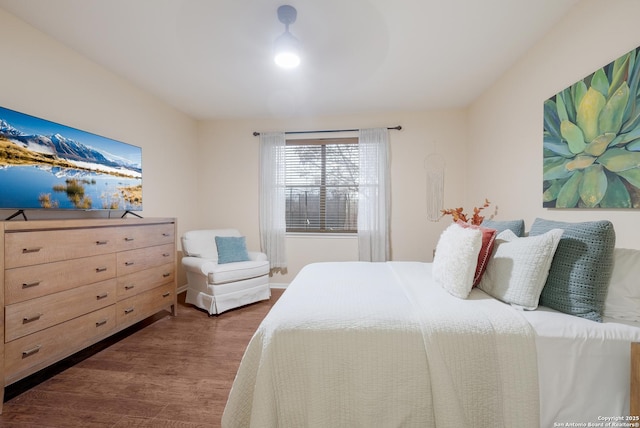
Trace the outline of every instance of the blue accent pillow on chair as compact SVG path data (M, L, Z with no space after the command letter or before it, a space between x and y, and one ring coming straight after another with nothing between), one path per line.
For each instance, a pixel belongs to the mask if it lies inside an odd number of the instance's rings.
M615 243L615 231L612 223L608 220L574 223L551 221L537 218L532 225L529 236L539 235L553 228L565 230L557 247L540 300L540 304L562 312L602 323L602 315L613 267L613 254Z
M221 264L246 261L250 261L246 247L246 241L244 236L240 237L231 237L215 236L215 240L218 254L218 263Z

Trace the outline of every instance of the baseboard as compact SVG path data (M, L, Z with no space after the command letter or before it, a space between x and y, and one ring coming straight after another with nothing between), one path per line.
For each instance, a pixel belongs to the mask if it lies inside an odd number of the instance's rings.
M271 289L286 289L289 284L287 283L271 283L269 284Z

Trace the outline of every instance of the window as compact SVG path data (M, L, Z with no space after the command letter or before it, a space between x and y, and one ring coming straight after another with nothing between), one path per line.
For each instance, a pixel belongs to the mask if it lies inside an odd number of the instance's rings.
M359 162L358 138L336 138L328 139L288 140L286 148L286 218L287 232L342 233L357 233L358 166Z

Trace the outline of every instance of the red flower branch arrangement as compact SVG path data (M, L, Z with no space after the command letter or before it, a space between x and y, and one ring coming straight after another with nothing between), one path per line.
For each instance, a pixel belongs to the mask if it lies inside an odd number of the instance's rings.
M469 218L467 214L463 212L463 208L447 209L441 211L443 216L448 215L452 216L454 222L460 221L474 225L478 226L481 224L485 217L479 214L481 211L490 206L490 201L486 198L484 204L480 207L474 207L473 211L473 215Z

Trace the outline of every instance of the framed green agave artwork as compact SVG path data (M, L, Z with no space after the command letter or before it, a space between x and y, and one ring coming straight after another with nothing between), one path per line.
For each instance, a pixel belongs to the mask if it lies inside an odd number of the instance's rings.
M543 206L551 208L640 208L640 67L640 46L546 100L544 104L543 171Z

